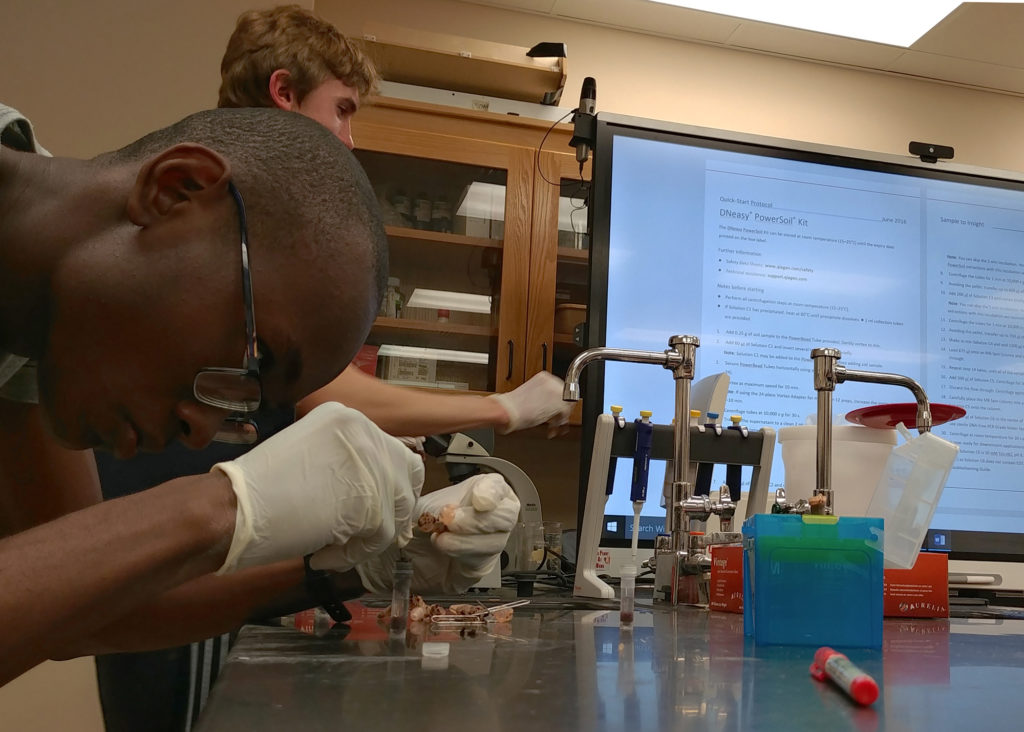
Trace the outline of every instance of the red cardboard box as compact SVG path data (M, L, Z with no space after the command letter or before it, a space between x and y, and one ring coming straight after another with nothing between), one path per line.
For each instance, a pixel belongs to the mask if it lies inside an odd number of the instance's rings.
M949 618L948 589L948 557L945 553L922 552L911 569L885 569L883 585L883 615L888 617Z
M379 346L371 345L363 345L352 360L352 364L369 375L375 376L377 364Z
M743 546L713 546L711 552L712 561L709 598L709 609L726 612L743 613Z

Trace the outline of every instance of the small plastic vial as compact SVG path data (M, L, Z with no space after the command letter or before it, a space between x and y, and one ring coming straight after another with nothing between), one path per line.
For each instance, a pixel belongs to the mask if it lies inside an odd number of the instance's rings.
M399 288L401 283L400 279L396 277L389 277L387 287L380 308L379 315L383 317L397 318L401 318L404 301L404 299Z
M413 206L413 214L415 222L415 228L423 230L431 230L432 204L425 192L421 192L416 197Z
M396 564L393 576L393 588L391 606L391 615L389 625L390 634L395 635L400 634L404 637L407 628L410 599L411 584L413 572L411 560L399 560Z
M401 226L414 227L415 223L411 201L404 191L398 190L394 195L391 201L392 208L397 215Z
M620 579L620 627L625 628L632 628L634 620L635 580L637 573L637 568L633 565L626 565L621 568Z
M433 231L448 233L452 232L451 208L446 196L440 195L433 203L431 211L431 227Z

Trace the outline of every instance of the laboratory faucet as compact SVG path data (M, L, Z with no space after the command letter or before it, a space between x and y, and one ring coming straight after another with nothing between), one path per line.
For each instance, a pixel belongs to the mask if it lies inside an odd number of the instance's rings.
M568 367L563 394L565 401L578 401L580 397L579 380L584 367L596 361L613 361L659 365L672 372L675 388L671 495L666 497L667 510L665 527L668 541L660 541L656 545L654 562L658 577L667 579L667 597L673 605L678 604L682 595L689 602L700 602L707 597L707 573L710 568L710 558L702 551L709 543L739 540L739 534L713 538L704 536L705 523L712 513L728 512L729 508L712 501L706 496L694 496L694 485L690 478L690 438L689 425L690 391L699 339L695 336L673 335L668 340L669 348L662 352L600 347L586 350L577 355Z
M811 357L814 362L814 387L817 392L816 484L814 497L820 497L818 505L829 515L833 514L834 498L831 483L832 425L832 394L837 384L853 381L901 386L911 390L917 403L916 426L921 434L931 430L932 422L929 400L923 388L914 379L896 374L848 369L838 362L842 353L836 348L818 348L811 351Z

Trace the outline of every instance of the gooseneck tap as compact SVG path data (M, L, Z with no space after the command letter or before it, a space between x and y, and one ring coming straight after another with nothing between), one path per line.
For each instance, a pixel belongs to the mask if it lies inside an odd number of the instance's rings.
M917 403L916 426L920 434L931 431L932 419L929 400L923 388L912 378L897 374L849 369L838 363L842 353L836 348L816 348L811 351L811 357L814 363L814 387L817 392L816 484L814 495L824 497L823 511L827 514L833 514L834 499L831 483L832 411L832 394L837 384L852 381L902 386L911 390Z

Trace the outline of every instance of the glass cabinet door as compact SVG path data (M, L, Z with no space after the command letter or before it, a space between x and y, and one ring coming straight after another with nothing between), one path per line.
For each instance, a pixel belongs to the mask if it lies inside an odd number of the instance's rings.
M389 241L389 281L382 305L363 351L364 369L393 384L439 389L478 392L506 391L522 383L525 297L529 250L528 181L531 168L529 158L492 144L489 149L470 139L457 146L437 135L377 136L358 130L356 156L364 166L380 205Z
M527 331L526 377L545 369L564 377L568 364L582 349L589 284L589 238L587 232L587 207L589 199L589 167L585 167L582 176L573 154L545 151L537 155L537 172L534 182L529 307ZM578 404L569 421L579 424L581 412Z
M562 377L569 362L581 350L582 332L586 319L589 272L589 238L587 232L587 207L589 199L589 170L585 169L581 179L577 162L571 154L545 152L540 154L534 194L534 226L531 261L530 308L528 327L527 375L546 369Z
M559 188L554 324L552 365L555 372L563 376L569 361L580 351L585 340L582 330L586 323L589 286L589 236L587 228L589 193L589 182L576 178L561 178Z

